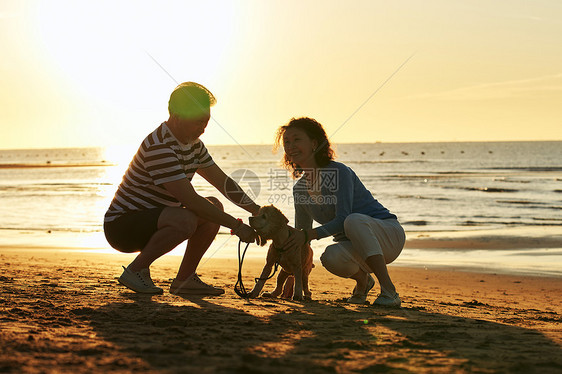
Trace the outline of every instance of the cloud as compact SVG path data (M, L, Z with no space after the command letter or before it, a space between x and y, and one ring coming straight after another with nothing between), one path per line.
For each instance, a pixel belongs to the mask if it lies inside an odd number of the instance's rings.
M544 94L549 95L559 92L562 93L562 73L533 78L480 84L476 85L462 87L450 90L438 92L420 94L408 96L408 98L415 99L429 99L453 101L482 100L496 99L519 98Z

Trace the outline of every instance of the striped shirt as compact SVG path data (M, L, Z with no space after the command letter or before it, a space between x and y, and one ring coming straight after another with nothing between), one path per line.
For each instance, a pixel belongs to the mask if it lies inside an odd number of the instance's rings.
M139 211L153 208L171 206L181 206L180 202L163 187L163 183L171 182L185 178L191 181L197 169L212 166L214 162L200 138L189 144L182 144L174 136L164 122L153 132L146 137L132 160L104 217L104 222L110 222L128 212Z

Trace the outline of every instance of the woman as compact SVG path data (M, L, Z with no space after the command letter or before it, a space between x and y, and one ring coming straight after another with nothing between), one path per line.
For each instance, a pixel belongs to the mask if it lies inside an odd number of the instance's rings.
M396 216L378 202L365 187L350 167L333 160L335 156L323 126L314 119L306 118L291 119L288 124L280 127L276 136L276 148L282 145L284 149L283 166L291 172L294 178L300 178L293 188L296 220L295 224L296 230L287 242L286 247L299 246L310 240L323 238L332 235L336 244L329 245L321 256L321 262L326 269L337 276L353 279L357 282L352 295L347 301L351 303L364 304L369 291L374 287L375 282L370 273L374 273L382 290L372 304L400 307L401 301L394 285L389 276L386 265L396 259L403 248L405 241L405 234ZM312 229L312 220L322 225Z

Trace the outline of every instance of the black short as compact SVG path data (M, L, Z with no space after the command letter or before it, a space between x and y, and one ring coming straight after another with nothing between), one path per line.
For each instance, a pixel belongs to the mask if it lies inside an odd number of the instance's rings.
M164 208L164 207L140 211L127 213L110 222L104 222L104 231L106 239L111 246L119 251L128 253L142 250L146 245L150 239L158 229L158 220Z

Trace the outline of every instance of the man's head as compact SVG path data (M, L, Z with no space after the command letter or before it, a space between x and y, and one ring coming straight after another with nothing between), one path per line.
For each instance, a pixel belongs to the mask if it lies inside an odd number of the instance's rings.
M168 126L176 138L183 143L188 143L194 141L202 135L210 118L210 107L216 103L216 99L208 89L201 85L193 82L184 82L175 88L170 97L168 108L170 116L168 122Z
M211 106L215 104L216 100L212 93L205 87L195 82L184 82L177 86L171 94L168 106L170 116L176 116L182 119L191 119L200 117L209 112Z

